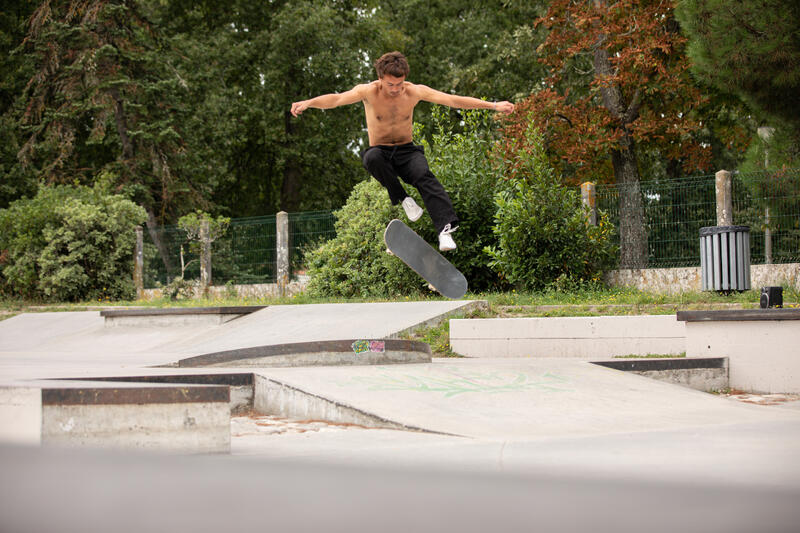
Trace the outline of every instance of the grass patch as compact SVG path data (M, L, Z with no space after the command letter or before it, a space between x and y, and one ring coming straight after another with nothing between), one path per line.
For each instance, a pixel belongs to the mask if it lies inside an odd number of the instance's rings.
M465 298L488 301L487 317L552 317L674 314L677 310L697 310L749 308L757 308L761 292L754 290L726 295L713 292L699 292L681 293L672 295L651 293L628 288L608 288L596 287L569 291L511 292L468 294ZM0 320L24 312L61 311L82 311L112 308L178 308L262 305L266 306L311 304L420 301L441 301L445 299L433 293L424 297L372 298L326 298L312 297L302 293L297 295L282 298L270 297L227 297L171 300L167 298L148 300L112 301L92 301L76 303L55 303L15 300L0 300ZM784 307L797 307L800 294L795 290L784 291Z
M673 294L650 293L630 288L595 288L564 292L551 290L531 293L514 291L501 293L482 294L477 296L495 305L512 306L516 305L533 306L556 305L560 306L571 305L591 305L595 306L632 305L648 306L663 305L676 305L680 306L696 304L758 304L760 297L760 291L751 290L727 295L711 292L688 292Z
M450 338L449 329L449 319L442 321L439 325L426 328L420 328L408 336L409 339L421 341L430 345L433 357L454 357L458 358L463 356L453 352L449 343ZM455 316L451 318L463 318L463 316Z

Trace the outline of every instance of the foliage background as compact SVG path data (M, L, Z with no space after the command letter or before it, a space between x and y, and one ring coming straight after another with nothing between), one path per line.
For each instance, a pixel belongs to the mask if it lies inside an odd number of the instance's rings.
M614 157L623 138L634 141L625 174L641 181L683 180L700 168L754 171L800 166L800 140L797 134L798 57L796 5L769 0L655 0L575 3L564 0L509 0L426 2L415 0L275 0L270 2L146 0L6 0L0 15L0 211L53 185L94 187L111 197L118 195L146 210L149 234L195 210L235 218L342 207L356 184L368 178L358 156L367 143L362 110L358 105L290 117L290 103L322 93L339 92L375 78L372 62L385 51L401 49L411 61L411 80L448 92L518 102L518 120L498 133L487 113L477 118L420 104L415 121L421 125L416 141L426 144L431 165L452 196L463 221L456 262L480 288L503 288L479 251L492 243L493 196L501 184L500 170L483 156L495 139L522 139L532 117L544 135L544 150L561 181L575 185L579 178L601 182L615 180ZM619 88L632 113L614 117L603 100L612 86ZM642 227L638 207L619 201L626 228ZM610 77L598 71L597 52L605 50L615 70ZM18 293L29 293L32 281L12 269L3 280L19 279ZM639 238L631 264L646 260L647 241ZM755 131L764 124L777 128L771 140L760 140ZM486 121L481 136L472 136L470 120ZM638 236L620 231L624 244ZM65 234L48 234L47 239L65 239ZM0 249L7 259L11 248Z
M34 198L14 201L8 209L0 210L0 251L0 290L4 296L40 300L69 301L130 298L134 297L133 276L133 256L135 241L135 227L146 220L145 210L120 195L109 195L105 191L79 186L41 187Z

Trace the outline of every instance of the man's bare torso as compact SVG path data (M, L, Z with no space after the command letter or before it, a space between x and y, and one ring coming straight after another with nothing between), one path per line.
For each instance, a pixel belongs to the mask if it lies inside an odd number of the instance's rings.
M420 99L417 88L413 83L402 81L402 87L395 89L396 94L385 84L378 80L363 86L362 101L364 105L370 146L381 145L398 145L412 142L413 124L413 111Z

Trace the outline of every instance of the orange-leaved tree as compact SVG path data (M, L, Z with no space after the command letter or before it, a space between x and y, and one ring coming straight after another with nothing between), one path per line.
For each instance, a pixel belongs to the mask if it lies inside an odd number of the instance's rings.
M711 159L711 147L698 141L695 134L703 127L697 112L705 98L689 76L686 43L673 16L673 2L650 0L552 0L548 12L535 23L549 30L547 38L537 51L550 73L542 88L520 103L506 130L506 161L514 161L513 151L524 149L524 133L532 120L541 131L554 167L560 170L566 182L576 184L582 181L615 182L619 187L620 268L641 268L647 265L648 249L640 182L639 154L645 151L657 151L661 158L681 165L686 173L709 169Z

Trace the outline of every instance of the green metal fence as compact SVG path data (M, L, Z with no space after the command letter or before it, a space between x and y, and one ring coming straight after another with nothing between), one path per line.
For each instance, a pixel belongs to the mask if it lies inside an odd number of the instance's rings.
M673 180L653 180L640 183L648 241L648 268L696 266L700 265L699 232L700 227L716 225L716 199L714 174ZM751 262L756 264L765 262L765 245L768 239L772 247L772 263L800 262L800 170L775 173L747 174L734 173L732 181L733 205L733 222L738 225L751 226ZM619 203L620 185L597 185L596 190L597 208L607 213L614 226L619 227ZM769 225L765 223L769 213Z
M771 263L800 262L800 169L786 171L745 174L741 173L734 176L732 189L735 224L751 226L751 261L755 264L766 263L766 249L771 247Z
M236 219L232 220L225 234L212 243L212 279L214 285L237 284L272 283L276 281L276 216L268 216ZM156 229L157 237L163 247L160 254L151 234L145 230L144 269L144 288L151 288L167 284L183 273L184 279L200 279L200 270L198 245L188 241L185 231L176 226L164 226ZM289 214L290 266L294 275L302 268L305 253L310 247L335 235L333 214L327 211L295 213ZM181 260L183 255L183 271Z
M699 231L701 227L716 225L715 176L706 175L675 180L653 180L640 182L640 188L648 237L648 268L699 266ZM734 224L751 227L751 262L757 264L766 262L769 245L772 263L800 262L800 170L782 172L745 174L735 173L732 182ZM214 285L271 283L276 281L276 216L234 219L225 234L212 243L212 277ZM189 242L184 231L175 225L155 229L163 250L160 254L150 233L145 230L144 269L144 287L149 288L167 284L183 272L185 279L200 279L200 269L197 245ZM295 275L303 268L305 252L319 243L335 236L334 217L330 211L289 213L290 269ZM620 187L616 185L597 185L596 190L597 208L607 213L614 226L619 227L619 203Z

